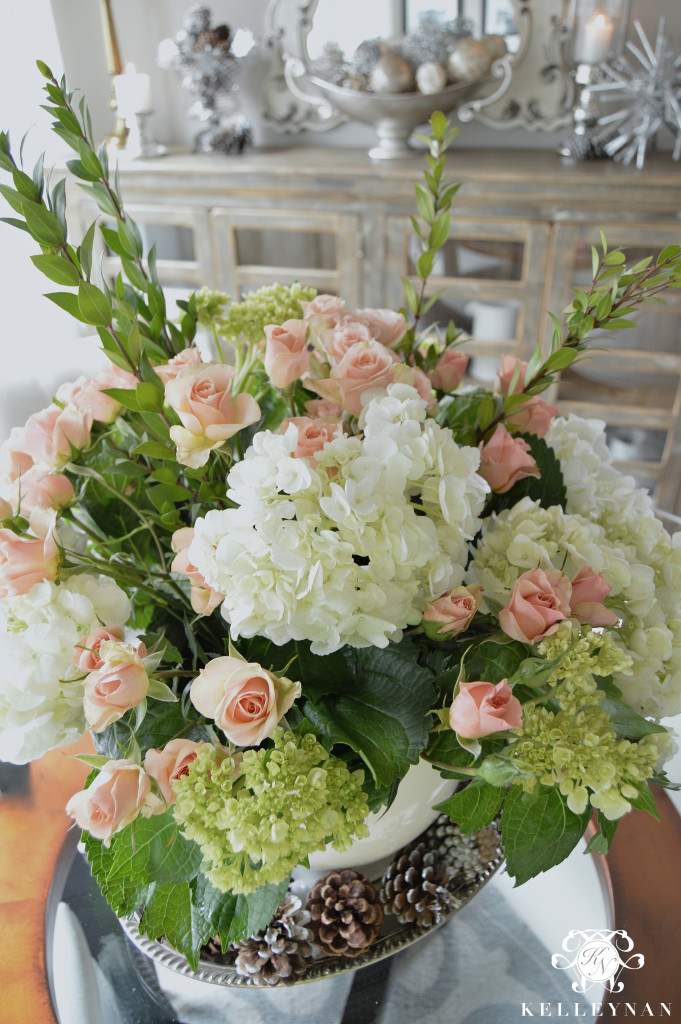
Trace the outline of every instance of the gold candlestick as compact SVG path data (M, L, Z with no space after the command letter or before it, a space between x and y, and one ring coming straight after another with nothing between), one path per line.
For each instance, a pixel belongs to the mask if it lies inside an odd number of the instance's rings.
M99 0L100 12L107 70L111 81L111 90L109 104L110 108L115 114L116 120L112 134L106 137L107 148L124 149L128 132L125 121L118 112L113 80L115 76L122 73L122 65L117 36L111 8L111 0Z

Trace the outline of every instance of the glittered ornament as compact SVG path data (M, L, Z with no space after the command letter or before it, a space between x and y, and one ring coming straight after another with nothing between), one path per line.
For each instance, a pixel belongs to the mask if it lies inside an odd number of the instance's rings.
M457 42L447 59L447 70L452 81L474 81L482 78L489 73L492 63L492 59L486 47L480 40L465 38Z
M354 71L358 74L369 77L379 59L387 52L387 48L385 44L382 40L376 38L366 40L360 43L353 56L352 63Z
M445 25L438 23L426 23L413 31L404 39L401 45L401 51L403 56L416 67L425 63L444 64L449 50L457 39Z
M191 37L198 37L200 33L208 31L210 27L211 17L211 11L208 6L201 4L194 4L186 13L183 20L183 28Z
M414 90L415 80L414 69L410 63L402 57L396 54L389 53L381 57L372 71L370 78L370 87L377 93L393 93L408 92Z
M434 94L442 90L446 86L448 78L446 69L440 64L432 62L426 62L416 69L416 84L420 93L428 95Z
M348 77L349 68L342 50L336 42L327 42L324 46L320 55L310 63L310 70L312 74L335 85L342 85Z

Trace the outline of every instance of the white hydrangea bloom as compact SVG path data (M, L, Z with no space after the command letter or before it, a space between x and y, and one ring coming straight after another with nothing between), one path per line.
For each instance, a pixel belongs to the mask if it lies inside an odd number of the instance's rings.
M74 646L100 625L122 626L130 616L130 603L123 591L109 578L85 574L75 576L60 585L46 581L35 584L29 592L0 603L0 759L20 764L39 757L48 750L77 740L86 727L83 711L83 690L73 663Z
M263 634L279 645L291 640L310 640L314 653L327 654L345 645L384 647L409 625L419 623L426 603L462 581L468 543L476 533L487 486L477 474L478 450L458 447L450 432L426 417L425 403L411 386L395 384L365 406L360 423L364 436L337 438L327 443L315 462L291 457L297 442L297 427L290 425L285 435L264 431L257 434L243 461L230 471L228 496L238 508L211 512L197 522L189 556L209 584L226 595L222 609L235 637Z
M681 712L681 531L671 538L655 515L652 500L647 492L613 466L605 438L605 423L599 420L586 420L572 416L553 420L545 438L560 460L567 493L567 511L578 513L599 523L610 542L627 547L633 562L640 567L634 584L638 589L638 600L630 606L636 617L624 624L627 645L635 660L634 670L622 687L628 702L642 713L657 717ZM652 590L655 596L652 602L647 599Z

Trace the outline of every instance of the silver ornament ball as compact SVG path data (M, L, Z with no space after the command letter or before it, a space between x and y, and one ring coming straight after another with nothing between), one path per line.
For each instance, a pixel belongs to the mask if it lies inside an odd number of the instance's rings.
M447 71L442 65L434 62L427 62L420 65L416 72L416 82L418 90L423 94L429 95L434 94L442 90L447 85Z
M486 77L491 67L492 59L485 45L479 40L471 38L464 38L457 43L450 53L447 60L447 70L452 81L472 81Z
M393 93L408 92L414 90L415 80L414 70L411 64L402 57L396 54L387 54L381 57L374 67L370 77L370 85L375 93Z

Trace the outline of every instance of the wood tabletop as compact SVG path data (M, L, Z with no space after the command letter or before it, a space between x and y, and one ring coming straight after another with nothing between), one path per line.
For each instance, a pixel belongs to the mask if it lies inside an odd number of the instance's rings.
M69 797L81 787L89 769L73 757L73 753L93 750L88 736L72 747L52 751L28 768L26 785L19 791L0 794L0 1013L1 1024L57 1024L49 991L46 968L46 908L51 882L70 822L63 809ZM645 1004L660 1017L660 1003L671 1004L671 1021L681 1021L681 973L679 966L677 929L681 923L681 818L665 794L657 796L660 824L641 812L630 813L622 820L607 861L613 888L617 928L625 929L635 943L635 951L646 956L642 970L625 972L623 994L609 997L602 1022L625 1015L627 1004L637 1004L636 1016L650 1017Z

